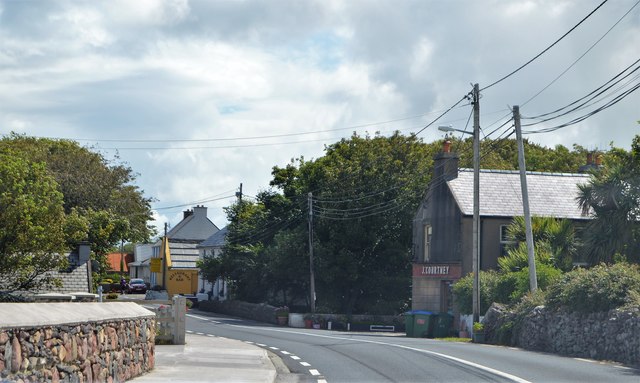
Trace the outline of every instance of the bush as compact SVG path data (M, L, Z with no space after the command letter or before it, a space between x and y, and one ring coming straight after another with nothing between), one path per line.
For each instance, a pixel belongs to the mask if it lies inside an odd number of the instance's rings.
M109 300L116 300L118 298L118 294L116 293L110 293L106 295L106 299Z
M480 308L481 312L486 312L490 306L497 298L497 288L500 278L499 273L493 270L488 271L480 271ZM458 311L464 314L468 314L472 313L473 276L471 273L456 282L453 286L454 299L454 303Z
M608 311L612 309L635 304L640 300L640 266L626 263L619 263L612 266L602 264L589 269L577 269L565 274L556 282L548 288L548 306L552 308L564 308L571 311L587 313Z

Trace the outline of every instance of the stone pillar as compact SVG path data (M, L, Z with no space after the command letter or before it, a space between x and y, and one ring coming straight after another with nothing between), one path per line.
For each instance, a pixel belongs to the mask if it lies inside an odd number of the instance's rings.
M172 313L174 326L173 337L173 344L180 345L185 344L186 322L186 298L183 296L175 295L172 300Z

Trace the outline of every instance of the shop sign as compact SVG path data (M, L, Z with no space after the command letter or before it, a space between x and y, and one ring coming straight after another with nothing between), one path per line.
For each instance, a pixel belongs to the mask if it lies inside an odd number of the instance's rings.
M413 264L413 277L423 277L446 278L461 278L461 268L460 264Z
M159 258L151 258L150 261L150 271L156 273L162 272L161 271L161 264L162 260Z

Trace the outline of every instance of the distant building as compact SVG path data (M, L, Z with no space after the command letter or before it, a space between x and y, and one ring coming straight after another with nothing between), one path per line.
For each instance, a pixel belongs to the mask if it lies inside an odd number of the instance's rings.
M93 293L92 266L90 256L90 247L88 243L82 241L75 250L70 252L66 255L70 265L66 269L58 270L53 270L46 273L47 276L52 276L59 279L62 284L60 287L52 287L46 290L37 291L37 293L62 293L66 294L71 293Z
M222 253L222 250L226 242L228 227L225 227L211 236L206 240L197 246L199 250L199 254L200 260L206 256L220 257ZM210 298L216 300L223 300L227 299L228 293L228 289L227 282L222 278L218 278L214 281L208 281L203 279L200 274L199 279L200 292L209 294Z
M136 244L134 247L133 261L128 264L129 268L129 274L130 278L142 278L145 282L150 283L151 276L150 267L150 260L153 255L153 244Z
M165 284L169 294L196 294L199 290L197 261L199 257L197 246L219 230L217 226L207 218L207 206L196 206L191 210L184 211L183 219L166 234L167 245L163 251L163 239L158 240L153 246L153 258L163 260L166 253L167 263L159 272L152 272L151 277L152 286ZM167 273L163 278L163 272ZM149 262L154 262L152 258Z

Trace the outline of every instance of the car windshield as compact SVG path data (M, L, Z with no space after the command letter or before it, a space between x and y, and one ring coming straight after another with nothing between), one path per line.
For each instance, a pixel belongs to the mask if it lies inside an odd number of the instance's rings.
M129 282L132 284L144 284L144 281L141 279L133 279Z

